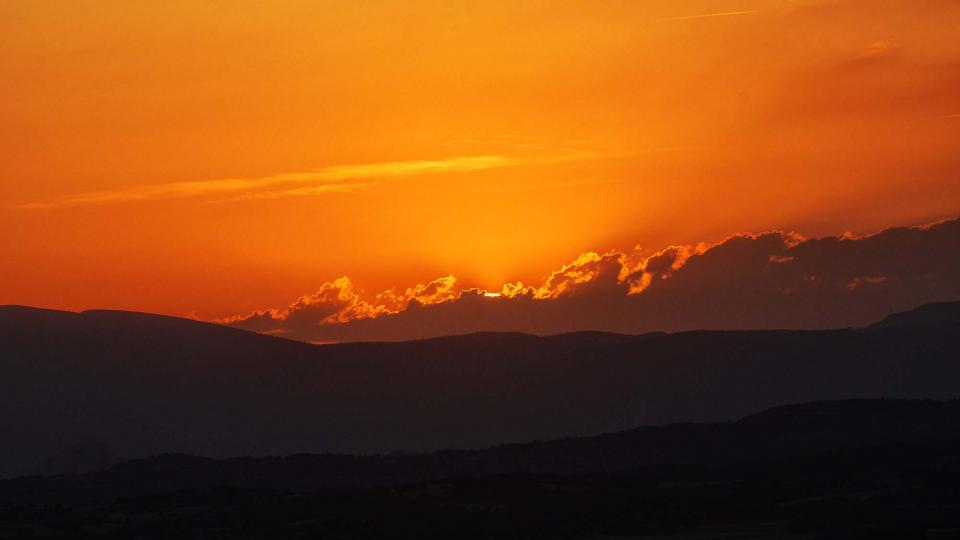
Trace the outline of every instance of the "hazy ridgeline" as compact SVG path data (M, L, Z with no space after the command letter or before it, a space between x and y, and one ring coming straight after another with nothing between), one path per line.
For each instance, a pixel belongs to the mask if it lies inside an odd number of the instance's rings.
M956 398L960 392L958 303L931 305L868 328L821 331L725 331L630 336L599 333L578 333L546 337L517 334L478 334L400 343L373 343L315 346L183 319L124 312L93 311L80 314L18 307L0 308L0 432L4 433L0 474L7 476L40 472L83 471L117 461L174 451L211 457L285 455L303 452L373 453L483 447L495 444L595 434L666 422L731 420L776 405L817 400L857 398Z

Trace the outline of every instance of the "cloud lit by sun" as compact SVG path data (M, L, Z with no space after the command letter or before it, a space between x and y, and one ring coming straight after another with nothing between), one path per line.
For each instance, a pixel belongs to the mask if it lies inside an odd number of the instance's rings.
M0 301L76 309L108 307L198 316L209 321L284 306L348 275L350 285L325 289L325 294L347 294L357 313L393 313L413 300L425 304L474 289L491 299L556 299L599 282L595 271L607 271L638 243L647 256L681 246L711 245L737 233L793 229L813 238L848 230L861 234L953 217L960 206L960 121L960 41L955 38L960 6L956 1L774 0L447 2L396 0L329 3L237 0L229 8L204 2L35 2L12 0L1 4L0 137L0 246L4 254ZM636 296L657 282L653 273L628 283ZM456 276L455 286L415 290L438 276Z

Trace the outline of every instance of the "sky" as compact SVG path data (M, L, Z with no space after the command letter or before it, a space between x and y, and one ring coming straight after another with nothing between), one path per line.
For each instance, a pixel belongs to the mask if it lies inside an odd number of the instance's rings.
M644 288L626 277L666 249L677 267L740 235L780 231L784 246L813 238L862 239L891 227L928 225L960 214L960 0L592 0L447 2L434 0L220 2L85 0L8 0L0 6L0 302L64 309L129 309L228 322L288 317L291 306L335 301L308 322L313 325L368 319L393 320L411 304L451 303L466 291L557 300L556 277L600 261L618 261L616 285L636 297ZM934 290L916 282L896 305L955 294L945 277ZM891 267L884 273L843 274L838 286L892 286ZM304 339L330 339L331 332L311 332ZM958 245L940 234L946 252Z

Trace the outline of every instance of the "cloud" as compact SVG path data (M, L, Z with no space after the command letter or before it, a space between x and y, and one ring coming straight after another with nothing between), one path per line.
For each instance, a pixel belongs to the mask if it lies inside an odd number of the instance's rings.
M331 193L346 193L377 185L373 182L358 182L356 183L343 183L311 186L287 189L255 192L244 193L239 195L217 201L215 202L230 202L254 200L273 200L286 197L295 196L300 196L319 195Z
M480 156L454 157L438 160L400 161L353 165L339 165L307 171L278 174L256 178L231 178L135 186L103 191L73 194L58 198L19 204L18 209L45 209L178 198L235 195L231 200L246 199L267 199L287 196L350 191L368 186L376 181L421 175L484 170L519 165L520 159L497 155ZM365 182L344 182L364 179Z
M594 252L587 252L579 256L573 261L563 266L549 275L540 287L527 287L521 282L505 284L497 295L509 298L514 298L524 296L540 300L553 299L572 294L581 294L585 290L609 284L611 275L616 275L623 266L623 255L617 252L612 252L601 255Z
M343 323L377 315L377 307L362 300L348 277L342 277L330 282L323 284L316 293L300 297L286 308L281 310L273 309L258 311L243 317L232 317L219 322L263 333L296 333L308 331L316 325Z
M672 21L691 20L709 18L734 16L751 14L755 14L759 13L759 10L747 10L743 11L718 12L712 13L695 14L680 16L666 17L659 20L663 21Z
M307 333L319 325L343 324L353 321L398 313L408 308L413 304L420 305L435 304L455 299L458 295L453 291L456 281L453 275L439 278L424 284L419 284L400 292L388 290L378 294L370 301L363 300L347 276L323 284L315 293L301 297L285 308L256 311L248 315L230 317L217 322L259 332L285 335Z
M902 44L887 40L880 40L872 43L865 47L856 58L863 59L872 59L891 55L896 51L902 48Z
M711 329L791 328L810 329L866 325L888 314L928 302L960 299L960 251L960 219L917 227L889 229L873 235L858 237L847 235L808 239L792 233L737 234L715 244L672 246L645 257L635 252L586 253L549 274L540 285L509 283L496 292L479 289L457 290L453 275L398 291L385 291L365 301L346 277L324 284L315 294L303 297L281 310L266 310L222 321L233 326L307 341L356 340L396 340L479 331L521 331L545 335L578 330L603 330L630 333Z

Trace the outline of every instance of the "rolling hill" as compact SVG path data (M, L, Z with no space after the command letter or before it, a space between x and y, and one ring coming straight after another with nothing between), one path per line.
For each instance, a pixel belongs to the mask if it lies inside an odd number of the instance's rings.
M420 452L444 448L480 448L498 444L622 431L636 426L681 422L727 421L773 406L811 401L862 398L952 399L960 395L960 325L948 315L899 318L869 328L820 331L707 331L633 336L588 332L542 337L519 334L475 334L399 343L364 343L316 346L189 320L130 312L96 311L74 313L9 306L0 308L0 431L6 435L0 454L0 476L81 471L105 467L118 461L172 452L217 458L330 452L349 453Z

